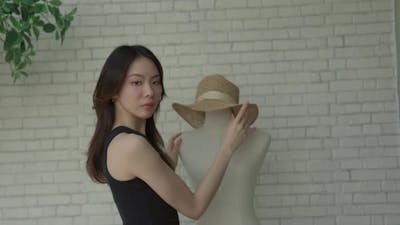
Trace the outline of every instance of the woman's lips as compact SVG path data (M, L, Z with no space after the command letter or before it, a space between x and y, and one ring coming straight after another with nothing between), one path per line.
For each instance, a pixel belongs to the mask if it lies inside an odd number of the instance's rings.
M154 103L147 103L143 105L144 108L149 109L153 108L154 107Z

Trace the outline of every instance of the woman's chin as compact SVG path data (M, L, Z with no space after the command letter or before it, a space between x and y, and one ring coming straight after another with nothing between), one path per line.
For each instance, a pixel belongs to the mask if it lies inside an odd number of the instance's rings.
M146 112L142 113L141 118L145 120L151 118L153 116L153 112L147 111L149 112Z

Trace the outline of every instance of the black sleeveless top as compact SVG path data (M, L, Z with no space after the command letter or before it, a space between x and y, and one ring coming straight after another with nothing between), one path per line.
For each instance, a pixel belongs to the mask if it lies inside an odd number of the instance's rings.
M123 126L115 127L106 137L102 157L102 166L103 172L112 192L113 196L115 202L123 222L123 225L179 225L179 221L177 211L158 196L156 192L151 189L152 188L139 178L135 178L127 181L119 181L112 177L108 170L106 162L107 156L107 150L108 146L114 137L121 133L133 133L141 136L147 139L146 136L139 132L130 128Z

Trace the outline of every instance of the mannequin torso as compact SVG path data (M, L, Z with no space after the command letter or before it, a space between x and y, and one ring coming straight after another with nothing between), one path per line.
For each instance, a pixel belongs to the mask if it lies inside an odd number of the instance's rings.
M253 196L256 178L270 143L270 135L264 132L257 130L248 136L235 152L227 169L219 189L211 202L209 207L199 220L197 225L217 225L221 224L238 225L257 225L259 224L254 212L253 203ZM231 116L230 108L211 112L207 112L204 126L195 130L187 132L183 132L183 140L180 154L183 165L192 181L197 186L214 160L216 152L219 150L225 130Z

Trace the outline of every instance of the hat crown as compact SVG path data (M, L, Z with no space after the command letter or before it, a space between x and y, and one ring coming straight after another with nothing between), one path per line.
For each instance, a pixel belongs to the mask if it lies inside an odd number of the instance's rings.
M239 101L239 88L234 84L228 80L223 77L222 75L216 74L214 75L209 75L202 79L199 84L197 88L196 99L197 100L203 96L207 96L208 93L220 93L222 97L223 96L229 96L231 100L232 98L233 103L238 103ZM221 98L221 100L225 100L227 98ZM214 95L217 96L219 95Z

